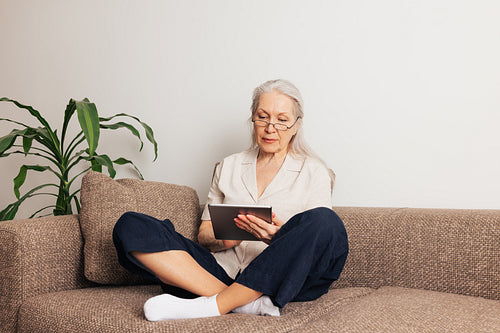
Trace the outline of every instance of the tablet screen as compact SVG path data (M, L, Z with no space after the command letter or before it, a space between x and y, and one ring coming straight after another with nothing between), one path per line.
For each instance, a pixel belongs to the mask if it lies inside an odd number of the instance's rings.
M256 205L239 205L217 204L209 204L208 207L216 240L217 239L226 240L260 240L246 231L237 227L234 221L238 214L250 214L258 217L270 223L272 220L272 206Z

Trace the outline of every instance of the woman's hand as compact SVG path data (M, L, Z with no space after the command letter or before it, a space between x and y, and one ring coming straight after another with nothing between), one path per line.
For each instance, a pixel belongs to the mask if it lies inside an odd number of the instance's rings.
M280 219L276 217L275 213L272 213L272 223L269 223L255 216L250 214L246 215L241 214L236 218L234 219L236 226L252 234L260 240L270 245L270 243L276 233L285 223Z

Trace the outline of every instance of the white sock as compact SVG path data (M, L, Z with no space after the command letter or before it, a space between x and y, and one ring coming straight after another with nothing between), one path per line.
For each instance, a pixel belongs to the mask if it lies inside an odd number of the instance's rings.
M245 305L239 307L232 310L232 312L239 313L247 314L275 316L280 316L279 308L273 304L271 300L267 295L263 295L257 299Z
M200 297L193 299L186 299L180 298L167 294L163 294L151 298L146 301L144 305L144 313L148 321L156 321L172 319L183 319L207 317L218 316L220 315L216 301L216 295L209 297Z

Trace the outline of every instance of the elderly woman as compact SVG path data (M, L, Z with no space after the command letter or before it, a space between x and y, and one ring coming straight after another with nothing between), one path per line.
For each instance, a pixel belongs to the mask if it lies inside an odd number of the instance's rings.
M198 237L199 245L177 233L169 220L161 221L139 213L126 213L117 222L113 235L120 263L130 271L158 281L166 293L149 299L144 306L145 317L150 321L217 316L231 312L279 316L279 309L289 302L314 300L327 292L330 286L341 274L348 252L347 236L343 223L331 208L333 174L305 143L301 131L303 115L302 99L296 87L288 81L276 80L266 82L254 90L252 105L253 145L251 149L225 158L216 167L206 205L213 203L256 205L271 205L273 210L272 224L252 215L238 215L234 222L238 227L251 233L262 241L216 240L214 234L207 206L203 213Z

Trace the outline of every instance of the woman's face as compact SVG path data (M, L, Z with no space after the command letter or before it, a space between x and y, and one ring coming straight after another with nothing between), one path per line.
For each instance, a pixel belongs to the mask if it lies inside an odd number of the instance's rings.
M260 96L257 110L254 116L253 120L262 120L274 124L284 124L289 127L295 123L296 119L294 113L294 104L292 98L275 91L268 93L264 93ZM277 131L274 126L270 125L264 127L260 127L254 124L254 130L256 141L262 153L271 154L287 153L290 141L297 132L298 124L296 124L291 128L285 131Z

